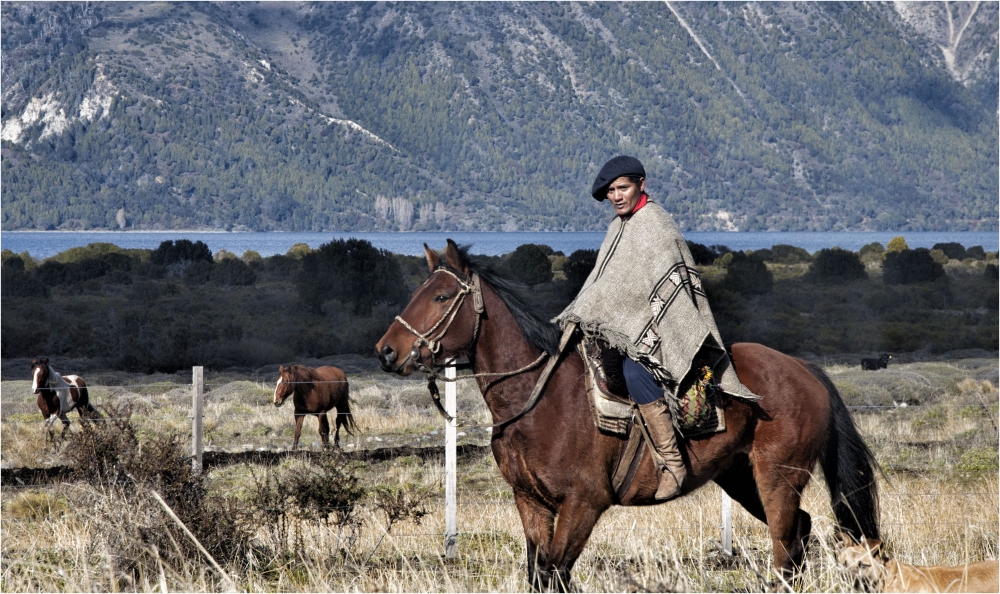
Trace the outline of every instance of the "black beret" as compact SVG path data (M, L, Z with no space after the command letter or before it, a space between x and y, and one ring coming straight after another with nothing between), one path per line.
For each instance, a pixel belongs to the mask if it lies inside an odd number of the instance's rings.
M604 164L597 176L593 184L591 192L592 196L598 201L602 201L606 199L607 189L612 182L622 176L634 176L645 177L645 171L641 162L637 159L633 157L623 155L614 157Z

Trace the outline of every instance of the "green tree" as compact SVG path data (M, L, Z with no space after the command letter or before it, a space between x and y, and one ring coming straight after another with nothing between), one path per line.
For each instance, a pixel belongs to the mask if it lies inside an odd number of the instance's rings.
M856 253L835 247L821 250L815 255L809 274L814 281L822 283L833 283L848 282L867 278L864 265Z
M514 280L529 286L540 284L550 281L552 277L551 263L545 249L535 244L524 244L515 249L507 258L503 265L504 272Z
M886 248L886 252L899 252L909 249L904 237L902 236L897 236L891 239Z
M929 250L925 248L918 248L914 250L905 250L887 253L883 266L883 279L886 284L894 285L899 284L908 284L932 281L944 276L943 266L933 259Z
M763 295L771 292L773 287L773 275L762 260L737 251L732 253L732 257L727 267L727 272L723 282L724 288L745 295Z

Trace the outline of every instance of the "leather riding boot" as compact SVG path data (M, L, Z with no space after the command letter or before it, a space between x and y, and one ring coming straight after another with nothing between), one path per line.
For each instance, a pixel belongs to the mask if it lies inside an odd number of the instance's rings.
M639 410L654 445L656 466L661 470L659 485L655 496L655 500L667 500L678 496L686 474L686 469L679 448L669 409L666 403L662 398L648 404L638 404Z

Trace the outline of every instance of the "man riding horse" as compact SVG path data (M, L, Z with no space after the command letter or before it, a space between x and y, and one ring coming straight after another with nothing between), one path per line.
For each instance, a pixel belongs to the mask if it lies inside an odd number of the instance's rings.
M682 391L690 388L695 381L712 378L716 386L729 395L751 401L760 398L741 384L726 352L707 301L693 257L677 225L663 208L651 201L645 190L645 170L638 158L619 155L606 162L592 185L591 195L598 201L610 200L617 216L611 223L597 257L596 264L574 301L555 320L563 327L575 322L588 336L596 336L625 355L623 370L626 384L653 441L657 466L661 471L656 500L666 500L678 496L687 472L677 442L671 411Z

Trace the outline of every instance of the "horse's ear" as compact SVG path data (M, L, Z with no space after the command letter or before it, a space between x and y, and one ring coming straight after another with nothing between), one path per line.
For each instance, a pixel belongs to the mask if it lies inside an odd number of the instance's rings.
M44 365L48 365L49 363L49 359L46 357L40 359L40 363Z
M456 243L449 238L447 241L447 246L445 250L445 258L449 266L453 269L467 275L469 272L467 265L464 261Z
M287 371L287 367L283 365L279 365L279 373L283 373Z
M426 243L424 244L425 254L429 269L429 271L433 273L437 268L440 261L440 256L435 252L429 248L429 247Z
M856 544L854 540L850 534L845 532L839 532L837 535L838 540L841 547L848 547L852 546Z
M879 539L866 539L866 544L868 549L873 557L874 558L884 558L885 554L885 549L883 541Z

